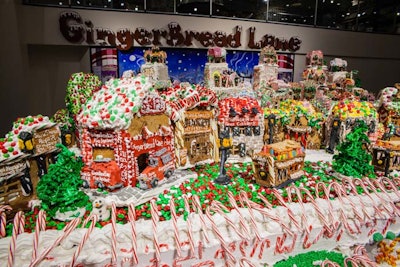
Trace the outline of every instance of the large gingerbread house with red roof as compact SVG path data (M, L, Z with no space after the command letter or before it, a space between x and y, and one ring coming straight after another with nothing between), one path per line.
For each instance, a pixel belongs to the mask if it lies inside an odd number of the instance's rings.
M219 108L218 122L220 131L224 131L229 130L229 133L232 140L232 155L238 155L243 157L247 154L253 155L252 154L260 151L263 145L264 123L263 112L257 100L250 97L239 97L235 98L231 97L220 100L218 104Z
M86 103L78 117L82 129L81 140L82 158L85 164L81 176L88 182L85 184L93 188L102 187L112 190L120 187L140 185L142 189L154 187L165 178L170 177L175 167L175 163L173 139L173 133L165 102L155 91L147 78L142 76L134 78L120 79L111 80Z
M171 118L174 123L174 128L175 152L177 160L177 167L188 167L203 162L213 162L218 160L218 148L216 141L218 131L216 121L216 113L218 105L218 100L215 92L205 87L198 85L192 85L188 83L181 83L162 92L161 96L167 101L167 105L171 111Z

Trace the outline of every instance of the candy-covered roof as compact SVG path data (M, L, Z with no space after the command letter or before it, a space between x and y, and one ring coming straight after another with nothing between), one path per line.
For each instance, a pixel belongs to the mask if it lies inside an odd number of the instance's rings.
M262 114L262 110L257 100L253 98L249 97L230 97L220 100L218 104L219 110L218 121L227 125L239 121L243 121L247 120L249 125L254 124L251 122L256 122L258 119L258 114Z
M76 115L80 111L82 106L94 92L98 90L101 86L101 82L99 78L94 74L88 73L78 72L80 73L75 73L71 75L67 85L65 101L66 102L66 106L70 113Z
M166 101L171 113L171 119L176 122L180 117L180 113L186 110L192 109L196 107L218 107L218 100L215 92L203 86L199 85L195 85L187 83L182 83L171 87L169 87L165 90L160 93L160 96Z
M22 118L18 118L13 124L12 130L6 134L4 138L0 138L0 162L6 161L10 161L16 159L20 157L24 157L30 155L22 152L18 145L18 137L21 132L27 132L32 133L37 130L50 127L56 125L46 116L39 115L35 116L29 116Z
M398 89L394 87L387 87L383 89L382 89L380 93L379 103L379 107L383 107L387 109L395 112L398 113L400 112L400 100L397 95L399 93L399 89Z
M77 119L78 122L81 126L94 129L127 129L129 126L134 114L138 113L141 107L143 99L149 94L153 93L156 94L152 84L146 76L139 76L134 78L130 78L112 79L105 84L99 91L95 92L91 98L83 106L82 111L78 114Z
M340 118L342 120L349 118L367 117L376 118L378 117L377 112L372 103L365 101L359 101L343 100L336 103L332 106L331 113L332 116Z
M303 116L308 120L308 126L316 126L323 121L323 117L322 113L316 111L315 107L311 103L307 101L301 101L288 99L290 100L281 101L279 109L270 109L268 108L264 110L264 117L268 117L271 113L276 115L280 120L282 124L287 124L292 116L296 116L297 118Z

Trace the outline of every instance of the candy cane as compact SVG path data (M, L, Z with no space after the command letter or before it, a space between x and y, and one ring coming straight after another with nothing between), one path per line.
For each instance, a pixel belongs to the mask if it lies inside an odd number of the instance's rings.
M380 182L386 189L387 185L390 185L391 189L396 195L398 198L399 200L400 198L400 192L398 188L390 179L386 177L382 177L380 180Z
M328 238L333 236L334 230L331 228L333 228L333 224L329 223L328 219L327 219L319 206L316 202L314 197L313 197L308 189L304 188L299 188L300 192L305 192L306 194L310 200L311 204L317 213L317 214L319 218L322 222L324 226L324 233Z
M262 240L261 239L261 234L260 234L258 229L253 211L251 208L247 209L249 210L250 220L253 226L253 230L255 234L258 241ZM250 207L250 202L250 201L247 194L245 192L241 192L239 196L240 196L241 201L245 202L247 206ZM244 239L249 239L251 235L246 231L247 236L248 237Z
M384 209L388 215L389 217L393 217L395 213L396 209L392 199L389 197L385 190L382 190L382 194L386 194L386 198L387 196L389 199L389 201L383 198L380 193L378 193L377 189L374 184L376 183L371 183L370 179L365 179L364 177L363 181L369 185L376 197L380 200L382 204ZM385 205L387 204L392 204L390 209ZM381 186L380 189L382 189Z
M328 205L328 213L330 217L329 219L332 221L332 226L335 228L332 230L336 230L339 225L339 221L336 221L336 216L334 216L333 211L333 207L331 201L329 201L329 193L328 189L324 183L323 182L319 182L316 184L315 191L316 189L316 194L319 198L319 189L321 186L326 197L326 202Z
M239 246L240 251L242 256L245 257L246 253L245 245L247 248L248 244L248 241L246 240L242 240Z
M2 205L4 206L0 206L0 238L5 237L6 235L6 213L4 212L12 210L11 206L7 205Z
M302 228L298 221L295 217L294 213L293 212L289 206L286 202L282 197L280 193L274 188L272 191L272 192L275 196L286 209L289 217L294 226L300 231L302 230Z
M231 251L230 251L228 246L225 241L223 236L219 230L212 217L210 211L211 211L211 207L209 205L206 210L206 215L209 220L211 223L212 229L218 238L221 244L221 246L225 252L225 254L227 262L234 265L234 264L236 261L235 257Z
M22 211L18 211L14 218L13 225L12 238L10 244L9 252L8 257L8 265L6 266L10 267L13 266L14 262L17 237L17 236L25 231L24 230L23 224L25 221L25 217Z
M179 230L177 224L177 219L175 203L173 198L171 198L170 201L170 209L172 217L172 225L173 223L175 241L178 257L180 258L182 254L181 253L182 248L181 247L181 243L179 235Z
M257 266L253 264L249 259L245 258L241 258L239 264L240 262L240 267L244 267L248 266L251 267L255 267Z
M344 202L343 198L346 198L352 209L356 217L359 221L361 224L365 224L365 221L362 215L358 212L358 208L351 199L347 196L344 186L342 186L336 182L333 182L331 185L335 188L335 192L336 192L340 201ZM356 225L358 231L360 232L359 227Z
M357 197L359 201L358 205L362 206L361 207L361 211L363 212L364 217L363 222L366 223L368 219L368 221L373 221L373 219L368 213L365 206L361 196L362 195L358 194L357 190L353 182L353 181L346 177L342 179L342 184L349 186L351 189L352 194Z
M215 265L214 261L209 260L207 261L201 262L190 266L194 267L200 267L205 266L214 267Z
M114 201L112 204L111 223L111 265L116 265L117 263L117 249L116 230L116 205Z
M221 216L223 216L225 220L228 224L231 228L232 227L236 234L240 236L242 240L243 239L248 239L249 237L250 236L245 236L238 228L235 224L227 215L227 214L223 211L228 209L223 205L223 204L218 201L214 200L211 204L211 207L212 211L218 212Z
M378 179L380 180L373 181L373 184L376 185L387 198L390 206L391 206L393 214L397 216L400 216L400 210L395 204L395 199L390 196L385 187L382 181L382 178Z
M271 243L269 239L266 239L262 241L261 244L259 253L258 258L261 259L262 259L262 257L265 247L270 248Z
M154 198L152 199L150 203L151 207L151 214L153 233L153 239L155 250L156 259L156 263L157 267L159 265L161 260L161 256L158 238L157 227L157 225L159 218L157 211L157 209Z
M194 208L195 208L198 215L199 216L202 229L203 234L205 239L208 243L210 242L209 239L207 231L208 231L208 229L205 220L198 195L194 195L192 198L193 200ZM176 217L176 212L175 215ZM171 209L172 211L172 208Z
M81 220L80 218L76 218L71 221L65 226L63 234L58 238L56 240L53 244L53 245L49 247L44 251L43 251L41 255L31 262L29 266L32 267L33 267L37 265L46 257L49 252L57 246L77 227Z
M364 192L371 201L373 204L374 209L377 215L378 213L379 217L379 218L384 219L386 218L382 213L378 207L378 206L375 201L372 197L365 185L363 181L362 180L358 178L354 178L353 181L353 182L356 186L358 183L360 187L361 186L364 191Z
M285 190L289 190L288 196L289 202L292 202L291 198L292 190L296 193L298 200L298 204L299 204L302 211L301 214L301 219L303 227L306 231L307 233L307 230L309 234L309 230L308 224L309 226L308 220L306 214L306 212L302 198L301 192L300 192L299 188L298 188L292 184Z
M203 257L203 244L200 240L198 243L198 251L199 259L202 259Z
M31 261L35 260L38 254L38 249L39 237L40 231L44 231L46 226L46 215L44 211L42 210L41 209L38 213L36 220L35 231L33 241L33 246L32 257Z
M241 228L246 236L250 237L250 233L248 229L247 225L243 216L232 193L233 192L228 191L228 198L230 203L233 208L237 213L239 216L239 221ZM257 233L258 231L256 231L256 235L258 238ZM255 224L252 225L255 226Z
M130 222L131 229L132 235L132 256L134 264L138 264L139 263L137 251L137 241L136 222L136 218L135 207L133 203L130 203L128 209L128 218Z
M328 191L330 192L331 185L332 186L334 186L334 189L336 193L338 196L339 201L339 202L341 205L340 209L339 207L340 213L340 217L345 227L351 235L352 234L356 234L356 231L351 228L346 216L343 209L345 204L344 203L342 198L340 197L339 196L341 196L341 193L340 188L335 187L334 184L337 182L332 182L328 187Z
M91 219L91 223L83 238L78 246L78 247L73 256L70 266L71 267L75 266L75 263L79 255L82 250L84 245L89 238L89 237L93 230L97 221L97 215L92 215L88 217ZM84 224L83 227L85 226Z
M184 195L184 202L185 208L188 213L187 220L187 228L189 240L190 250L191 250L191 254L194 258L195 250L193 235L192 224L190 216L190 212L191 212L188 200L186 195Z
M320 267L340 267L340 265L336 263L329 260L325 260L321 263Z

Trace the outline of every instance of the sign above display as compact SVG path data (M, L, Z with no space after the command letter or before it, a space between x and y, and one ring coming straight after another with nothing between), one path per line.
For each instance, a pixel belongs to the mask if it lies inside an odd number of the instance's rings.
M94 27L93 23L89 20L84 19L76 12L69 11L60 13L59 22L60 30L64 38L71 43L80 44L85 42L89 45L108 46L112 46L116 47L120 50L128 50L132 48L135 42L141 46L149 46L151 45L177 47L191 47L196 42L203 47L211 47L215 46L229 48L238 48L242 46L242 26L236 26L230 35L223 31L204 31L200 32L196 31L182 29L178 22L170 22L166 28L148 30L142 27L138 27L134 30L127 28L118 30L117 33L111 30L98 27ZM275 50L295 52L300 49L301 41L298 37L292 37L288 39L280 38L270 34L263 35L259 41L255 40L256 27L248 27L249 34L246 46L250 49L260 49L265 46L269 45L273 46Z

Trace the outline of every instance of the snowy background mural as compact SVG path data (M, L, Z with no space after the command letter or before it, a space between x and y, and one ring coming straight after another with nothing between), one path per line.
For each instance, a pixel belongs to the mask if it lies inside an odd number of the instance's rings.
M193 49L171 48L162 48L167 54L167 63L170 77L172 81L177 80L183 82L198 83L202 83L203 81L204 68L207 61L207 49ZM227 62L229 67L239 74L240 77L251 80L252 78L254 66L258 64L259 52L247 51L237 51L227 50ZM143 58L144 52L149 48L139 47L126 52L127 51L118 51L118 56L119 76L121 77L124 71L128 70L132 70L136 73L140 73L140 66L145 63L145 59ZM293 78L294 55L290 54L278 54L280 69L279 67L280 78L290 82Z

